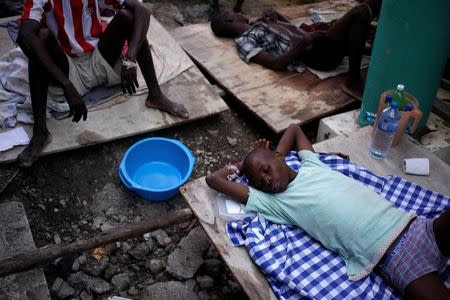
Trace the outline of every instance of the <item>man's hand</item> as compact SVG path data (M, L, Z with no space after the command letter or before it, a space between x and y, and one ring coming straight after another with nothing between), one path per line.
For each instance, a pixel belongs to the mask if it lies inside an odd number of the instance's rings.
M82 116L84 121L87 119L87 109L84 102L82 98L71 82L70 82L63 87L64 93L64 95L69 105L70 109L70 113L69 117L73 116L72 122L79 122Z
M131 96L132 95L136 93L136 88L139 88L139 86L137 78L137 64L135 60L128 59L124 58L122 62L121 81L121 85L123 93L124 93L128 92Z
M278 19L278 15L276 11L271 8L268 8L263 11L261 19L264 21L269 22L276 22Z

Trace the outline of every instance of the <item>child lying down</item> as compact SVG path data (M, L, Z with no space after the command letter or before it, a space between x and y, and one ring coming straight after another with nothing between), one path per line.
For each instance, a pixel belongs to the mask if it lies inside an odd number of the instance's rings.
M331 169L320 161L302 130L297 125L291 125L286 131L274 152L270 150L267 140L258 140L241 163L225 167L214 172L207 176L206 181L210 187L246 204L246 210L256 212L271 222L298 226L318 241L326 248L339 254L345 262L349 279L354 281L362 279L372 272L377 265L380 270L380 275L409 299L450 299L450 292L437 273L446 263L450 254L450 208L435 220L427 220L412 213L395 208L392 204L367 187L355 180ZM283 158L294 147L298 151L303 164L298 174L287 166ZM248 178L252 187L237 183L228 180L237 170Z

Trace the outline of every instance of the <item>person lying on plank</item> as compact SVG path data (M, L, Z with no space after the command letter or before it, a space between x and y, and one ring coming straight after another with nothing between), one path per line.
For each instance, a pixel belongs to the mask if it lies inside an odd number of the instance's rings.
M308 33L293 25L284 17L272 10L264 12L261 18L251 21L244 15L232 12L218 12L213 15L211 22L211 28L215 35L222 37L234 38L239 56L248 63L253 62L274 70L282 70L286 68L294 71L302 61L308 67L322 71L329 71L335 69L342 61L345 56L349 55L349 66L348 77L342 88L345 92L361 100L364 87L364 82L361 75L360 66L372 20L380 14L382 0L367 0L348 11L345 15L333 23L327 31L316 31Z
M46 125L46 111L47 95L50 90L60 90L59 94L65 98L70 108L70 112L74 122L87 119L87 110L81 96L94 87L101 85L112 85L121 83L124 93L134 94L138 86L137 75L137 66L139 65L149 90L145 105L162 110L182 118L189 118L188 113L184 106L171 101L161 92L154 69L150 47L146 37L151 13L136 0L63 1L59 0L25 0L19 30L17 42L29 60L29 69L30 91L34 117L33 136L30 143L18 157L18 164L23 167L30 167L51 139L51 135ZM107 8L115 9L116 13L104 32L102 32L100 20L100 10ZM121 54L125 41L129 42L127 53L121 58Z
M222 168L208 175L205 182L212 188L246 204L246 210L260 214L266 219L272 222L297 226L319 242L326 248L339 254L345 262L349 279L354 281L362 279L372 272L377 265L382 276L409 299L450 299L450 292L438 274L445 265L450 255L450 208L435 220L429 220L394 207L391 203L363 184L332 169L321 161L303 132L297 125L290 125L281 139L275 151L271 151L266 140L257 141L242 162ZM297 174L285 163L284 158L292 148L298 151L302 166ZM237 172L246 176L251 186L227 180Z

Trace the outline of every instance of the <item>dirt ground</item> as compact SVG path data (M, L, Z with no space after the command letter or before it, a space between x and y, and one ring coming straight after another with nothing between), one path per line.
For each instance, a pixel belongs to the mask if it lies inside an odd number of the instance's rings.
M154 204L143 200L124 188L117 175L118 166L126 150L134 143L146 137L159 136L179 139L189 147L198 158L192 179L201 177L233 160L239 159L247 150L250 143L260 137L266 137L274 143L279 139L261 122L241 108L231 96L226 96L225 101L230 105L230 110L210 118L165 130L133 137L41 158L32 168L19 171L2 193L1 190L17 169L14 164L1 167L0 201L18 201L24 204L35 242L37 247L60 242L69 242L94 236L104 228L97 223L117 225L138 221L144 218L163 216L171 210L188 207L180 195L164 203ZM196 0L192 1L172 0L170 1L154 1L154 13L168 28L207 20L210 12L208 1ZM130 289L120 295L132 297L131 286L140 294L140 288L144 289L146 280L150 283L174 280L174 277L166 272L162 272L154 276L138 270L139 262L133 261L128 268L131 278ZM225 280L215 281L214 285L206 288L200 299L246 298L238 286L233 290L227 282L233 280L229 272L225 272ZM161 248L160 257L167 257L182 238L186 236L195 223L170 227L166 231L172 242L170 247ZM243 8L247 12L255 13L271 5L282 6L302 3L302 1L246 1ZM58 264L48 264L45 268L49 289L56 277L68 278ZM308 135L313 139L317 129L317 122L305 126ZM103 299L116 293L112 291L93 297ZM224 7L231 7L234 1L221 1ZM140 238L128 241L131 246L139 242ZM107 213L109 207L114 207L115 211ZM75 299L84 299L78 294ZM114 263L116 258L109 258Z

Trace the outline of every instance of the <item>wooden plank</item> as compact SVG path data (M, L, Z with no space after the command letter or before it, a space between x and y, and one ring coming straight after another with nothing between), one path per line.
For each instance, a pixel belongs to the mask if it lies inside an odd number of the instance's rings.
M89 239L84 240L79 239L71 243L58 244L54 245L52 244L36 249L33 242L33 247L23 252L23 248L15 248L13 253L4 257L0 257L0 264L2 267L0 270L0 278L4 276L20 272L26 271L54 260L57 258L73 254L79 253L83 251L92 249L119 241L123 241L141 236L148 232L167 227L184 222L192 218L192 212L188 209L180 209L171 212L164 216L159 218L150 218L133 224L125 225L121 225L116 228L109 229Z
M265 277L251 259L245 247L235 247L231 245L226 233L226 221L219 216L216 198L218 193L207 186L204 176L187 184L181 188L181 194L187 202L194 213L198 218L201 225L216 248L230 269L236 279L240 284L250 299L267 300L276 298Z
M155 109L146 108L144 104L147 94L131 97L126 101L105 109L96 111L90 111L86 122L73 123L71 119L57 120L51 118L47 119L47 125L53 137L52 141L44 150L42 155L46 155L60 152L140 134L154 131L189 122L216 114L228 110L227 106L217 94L198 69L194 66L177 77L161 86L163 92L171 99L185 105L190 114L190 118L186 120L175 117ZM16 147L6 152L0 152L0 163L13 162L24 147ZM32 126L23 126L29 135L32 136Z
M390 174L399 176L405 179L416 183L426 188L446 195L450 195L450 187L449 183L450 173L450 167L431 152L425 149L416 141L410 137L405 135L398 146L391 148L386 159L382 160L376 160L370 157L368 151L371 141L371 136L372 128L369 126L361 129L347 137L341 136L318 143L314 145L315 151L322 152L340 152L349 155L351 161L368 169L381 176ZM402 165L403 158L417 158L420 157L425 157L429 159L430 163L430 176L422 176L408 175L403 172Z
M217 80L222 87L234 96L267 124L273 130L278 133L284 131L290 123L296 123L303 124L336 111L356 101L341 91L340 87L345 77L342 75L322 81L310 72L300 74L288 71L276 72L255 64L247 64L237 55L233 40L214 37L209 24L196 24L175 29L172 33L181 46L213 77Z

